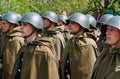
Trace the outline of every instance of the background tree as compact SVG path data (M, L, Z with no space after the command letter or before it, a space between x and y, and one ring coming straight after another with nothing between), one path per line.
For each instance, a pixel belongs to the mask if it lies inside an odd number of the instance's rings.
M37 12L41 14L46 11L51 10L55 12L59 15L62 10L66 10L67 14L68 15L72 14L74 12L79 12L87 14L92 14L90 15L96 16L96 12L99 11L100 11L101 14L110 13L116 15L116 14L120 14L120 0L0 0L0 14L2 14L6 12L12 12L10 11L20 13L22 15L28 12Z

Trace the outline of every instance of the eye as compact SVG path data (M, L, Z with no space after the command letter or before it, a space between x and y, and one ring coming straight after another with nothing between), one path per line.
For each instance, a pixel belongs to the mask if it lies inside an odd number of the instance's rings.
M7 24L3 22L2 24L4 25Z
M113 28L112 27L111 31L117 31L117 29Z
M28 25L25 23L21 23L21 27L22 26L24 27Z
M107 28L108 31L112 31L113 32L119 30L115 28Z
M25 23L22 25L27 26L27 24Z

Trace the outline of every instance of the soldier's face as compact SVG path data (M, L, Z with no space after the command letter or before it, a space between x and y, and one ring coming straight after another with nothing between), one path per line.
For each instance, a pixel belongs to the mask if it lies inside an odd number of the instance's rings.
M58 20L58 25L63 25L63 22L60 20Z
M30 24L26 22L21 22L20 30L23 37L25 37L31 34L34 29L34 27Z
M80 34L84 33L83 32L83 27L81 27L78 23L70 21L68 25L68 29L71 34L75 35L79 33Z
M120 46L120 30L116 28L111 26L107 26L106 38L106 42L112 46L113 47Z
M49 28L50 24L50 20L46 18L43 18L43 28Z
M10 23L8 21L4 20L2 20L2 23L1 28L3 33L4 31L4 33L8 31L10 28Z

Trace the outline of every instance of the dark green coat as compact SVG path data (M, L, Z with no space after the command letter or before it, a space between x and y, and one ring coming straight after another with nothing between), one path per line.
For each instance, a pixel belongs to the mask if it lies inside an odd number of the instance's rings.
M95 53L98 52L97 46L94 40L84 35L81 35L77 37L72 37L67 43L64 51L62 55L61 66L62 73L62 77L63 79L67 79L65 76L69 77L68 79L86 79L90 79L92 72L93 66L96 59ZM71 67L69 68L68 68L70 72L67 76L64 72L66 71L65 67ZM69 55L69 60L67 61L66 60ZM69 62L69 64L65 64L67 63L65 62ZM68 66L65 65L70 65Z
M6 37L3 39L6 40L2 43L5 43L2 45L4 45L2 50L1 50L3 53L3 61L4 75L4 79L11 79L11 75L12 71L15 61L17 54L19 50L24 44L24 39L21 34L20 31L19 27L15 27L17 28L14 28L11 32L7 33Z
M105 44L105 46L103 50L97 60L94 66L92 77L91 79L120 79L120 46L118 47L113 48L107 44Z
M3 49L4 45L2 44L6 41L4 40L5 34L1 32L3 31L0 29L0 79L2 76L3 72L2 71L3 59L3 52L1 52L5 49Z
M51 43L52 43L51 37L50 39L49 39L45 37L41 38L38 38L34 41L31 43L26 44L26 45L21 48L17 57L17 58L13 71L12 75L12 79L14 79L14 78L16 74L19 69L18 68L20 64L19 65L20 56L23 52L23 56L22 59L23 59L21 71L20 73L21 73L20 79L59 79L58 73L58 69L56 63L57 61L54 55L54 51Z
M0 31L0 43L3 35L1 28Z
M97 43L97 45L100 53L103 49L103 47L106 40L104 35L101 34L99 37L99 38L96 43Z

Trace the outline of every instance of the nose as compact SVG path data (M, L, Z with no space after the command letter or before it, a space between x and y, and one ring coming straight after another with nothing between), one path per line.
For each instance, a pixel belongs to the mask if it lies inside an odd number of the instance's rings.
M110 34L110 30L108 28L106 31L106 35Z
M72 26L71 25L70 22L67 26L68 27Z
M22 31L24 29L22 25L20 27L20 31Z

